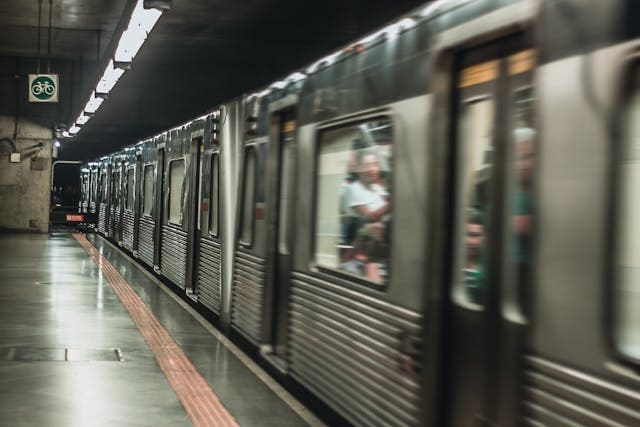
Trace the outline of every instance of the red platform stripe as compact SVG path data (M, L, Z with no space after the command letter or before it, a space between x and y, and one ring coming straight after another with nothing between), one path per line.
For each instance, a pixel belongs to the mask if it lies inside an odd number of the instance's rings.
M195 426L234 427L239 425L234 418L226 409L212 390L167 331L156 318L148 307L134 291L117 269L81 234L75 233L74 237L89 254L104 274L116 294L125 307L147 343L185 410Z

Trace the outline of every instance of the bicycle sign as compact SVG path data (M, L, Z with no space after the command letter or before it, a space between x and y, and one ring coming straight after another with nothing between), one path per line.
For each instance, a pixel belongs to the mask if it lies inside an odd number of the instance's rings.
M29 102L58 102L58 74L29 74Z

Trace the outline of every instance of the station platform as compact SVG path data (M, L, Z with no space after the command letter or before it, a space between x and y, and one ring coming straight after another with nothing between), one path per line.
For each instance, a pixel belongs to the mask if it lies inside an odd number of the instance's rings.
M0 233L0 426L290 426L323 425L319 420L196 312L149 273L99 236L63 233L48 235Z

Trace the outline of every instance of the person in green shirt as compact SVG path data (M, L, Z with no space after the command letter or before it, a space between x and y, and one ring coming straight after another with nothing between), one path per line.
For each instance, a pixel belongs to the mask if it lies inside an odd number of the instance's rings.
M468 297L472 302L477 304L481 303L485 286L486 272L485 266L483 260L483 249L486 237L485 227L482 221L482 215L474 209L468 215L467 221L465 225L466 229L465 234L465 263L463 267L464 280L464 284Z

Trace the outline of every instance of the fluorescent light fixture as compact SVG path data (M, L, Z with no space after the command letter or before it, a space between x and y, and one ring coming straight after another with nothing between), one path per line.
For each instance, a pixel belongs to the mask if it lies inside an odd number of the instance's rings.
M138 28L128 29L122 34L114 55L115 62L122 62L126 63L131 62L146 40L146 33Z
M95 113L104 101L104 98L94 96L96 95L93 92L90 98L85 106L84 111L91 114Z
M139 0L134 8L132 15L127 28L120 37L114 56L115 61L124 63L131 62L144 43L149 33L153 28L162 14L162 11L155 9L143 9L143 0Z
M96 87L96 92L106 94L110 92L116 84L121 77L125 72L123 69L114 67L114 62L112 59L108 64L105 70Z
M139 0L136 5L132 13L130 21L128 27L130 30L133 27L139 27L147 33L149 33L153 28L162 14L162 11L154 8L150 9L145 9L143 4L143 0Z
M76 123L79 125L83 125L87 123L89 120L90 118L91 117L83 113L76 119Z
M77 120L69 130L65 136L74 135L81 130L80 126L90 121L90 116L96 112L104 101L104 95L111 91L125 72L118 64L125 66L133 60L162 14L162 10L154 8L144 9L144 0L138 0L133 9L127 27L120 36L112 59L107 65L94 90ZM170 8L171 1L146 2L150 4L156 4L165 9Z

